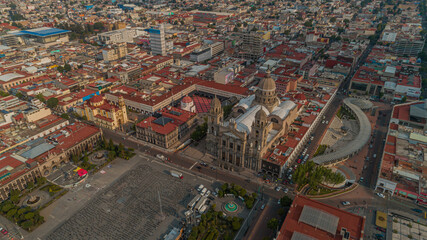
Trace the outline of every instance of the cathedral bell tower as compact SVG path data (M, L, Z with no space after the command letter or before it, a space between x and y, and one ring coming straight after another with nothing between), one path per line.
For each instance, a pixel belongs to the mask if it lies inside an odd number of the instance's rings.
M255 120L252 125L251 138L253 146L256 150L262 149L265 146L267 137L266 137L268 133L266 132L267 124L268 124L266 112L261 108L256 114L255 116Z
M221 104L221 103L218 98L215 97L212 101L211 103L211 107L208 114L208 133L212 134L217 135L219 127L223 120L223 110Z

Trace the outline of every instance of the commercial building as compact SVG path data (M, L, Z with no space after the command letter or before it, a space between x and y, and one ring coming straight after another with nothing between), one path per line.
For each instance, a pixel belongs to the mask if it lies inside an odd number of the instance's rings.
M70 161L72 156L80 154L87 150L91 150L98 141L102 139L102 131L96 127L90 126L81 122L77 122L48 132L48 136L33 139L22 144L17 147L12 148L0 154L0 167L2 171L0 174L0 200L2 201L9 198L9 193L13 190L24 190L29 182L34 182L36 178L46 176L63 164Z
M200 48L194 51L190 54L190 60L196 62L202 62L210 59L220 54L224 51L224 43L222 42L218 42L211 44L208 46Z
M165 25L161 24L156 28L150 28L148 31L150 35L150 47L153 55L158 55L165 56L166 54L166 48L165 31L164 26Z
M410 56L418 56L418 55L422 50L424 46L425 41L421 39L417 40L409 39L401 39L392 44L392 48L393 52L400 56L405 56L403 55Z
M408 199L415 200L420 204L426 206L427 204L427 172L425 166L425 162L427 158L427 101L416 101L416 102L394 105L386 138L377 182L376 186L376 190L387 194L400 196Z
M136 33L135 29L119 29L117 30L111 31L103 33L98 34L98 39L102 44L106 44L106 45L110 44L121 43L131 43L135 41L133 40L136 35Z
M275 82L268 74L267 77L261 80L258 86L258 90L254 94L240 100L238 104L232 109L232 118L225 120L224 115L220 101L216 97L211 103L211 108L208 114L208 124L206 144L206 149L215 159L216 163L219 167L233 171L241 171L246 169L256 171L261 170L261 160L267 151L278 138L289 132L291 123L295 120L298 115L298 107L294 102L287 100L282 102L276 95L276 87Z
M107 62L114 61L126 57L127 53L127 48L125 43L120 43L122 44L118 44L106 47L102 51L103 60Z
M365 217L359 216L317 201L311 199L301 195L297 195L294 200L289 210L285 220L280 230L276 239L279 240L313 240L317 239L326 240L342 240L357 239L362 240L364 236L364 229L366 220Z
M31 45L35 43L42 44L51 44L67 42L69 41L68 34L71 31L55 28L44 27L40 28L12 32L2 38L2 44L9 46L20 45L22 44Z
M109 103L100 95L96 95L89 100L85 102L82 106L75 107L75 111L81 116L85 117L90 121L94 122L96 125L113 130L119 128L124 124L128 122L127 111L126 107L124 103L123 97L120 97L117 106Z
M192 127L196 122L196 113L191 112L176 108L172 107L168 107L163 109L159 113L149 117L136 125L136 134L137 138L164 148L169 148L177 144L179 140L183 138L189 132Z

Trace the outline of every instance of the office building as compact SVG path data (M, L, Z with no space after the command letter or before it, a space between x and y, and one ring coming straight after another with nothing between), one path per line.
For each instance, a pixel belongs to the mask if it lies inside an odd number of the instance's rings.
M156 28L151 28L148 30L150 35L150 46L152 53L152 55L160 55L165 56L166 54L166 46L165 33L164 26L165 25L161 24Z
M120 30L116 30L98 34L98 39L101 43L106 45L110 44L121 43L133 43L133 40L136 35L136 31L133 29L118 29Z

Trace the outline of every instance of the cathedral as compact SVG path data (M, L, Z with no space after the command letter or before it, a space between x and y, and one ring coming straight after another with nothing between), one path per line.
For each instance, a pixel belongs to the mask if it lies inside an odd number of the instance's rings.
M207 142L206 147L207 152L214 156L216 163L219 167L233 171L241 171L247 169L255 171L260 171L261 167L262 158L277 139L289 132L291 124L298 115L298 106L293 102L288 100L282 101L276 96L276 85L274 80L267 74L266 78L262 79L255 94L242 99L239 102L233 109L228 119L223 119L223 113L221 102L216 97L211 103L211 108L208 114Z

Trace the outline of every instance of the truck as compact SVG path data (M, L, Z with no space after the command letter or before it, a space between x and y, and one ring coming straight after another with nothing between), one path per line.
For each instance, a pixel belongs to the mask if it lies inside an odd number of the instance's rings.
M182 179L183 179L183 177L182 173L172 170L170 170L170 174L174 177L176 177Z
M187 206L188 209L192 209L196 204L198 200L199 201L201 197L200 193L199 195L198 193L189 203Z

